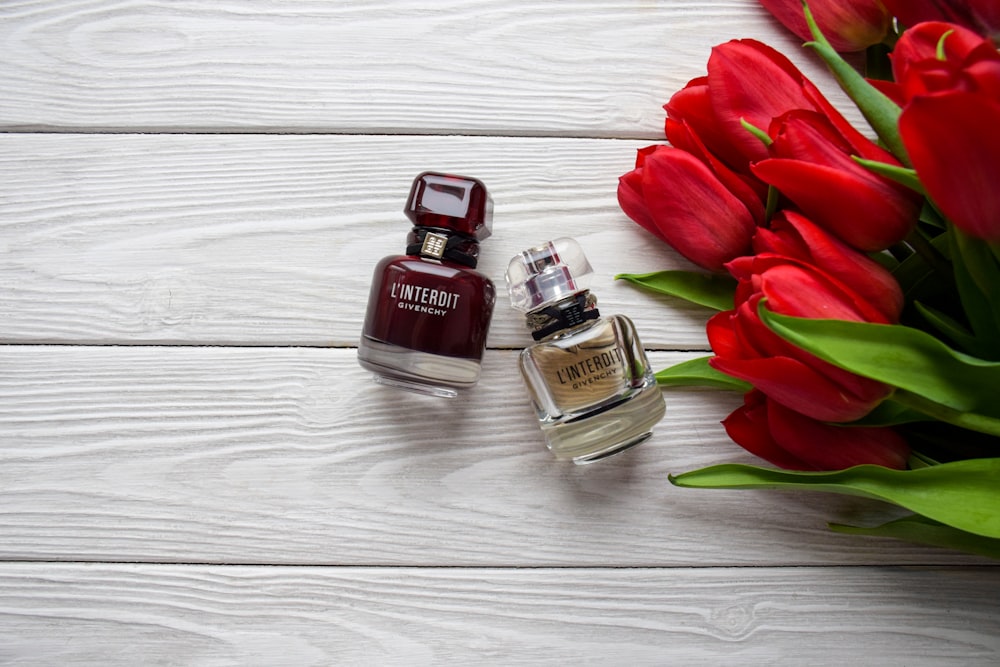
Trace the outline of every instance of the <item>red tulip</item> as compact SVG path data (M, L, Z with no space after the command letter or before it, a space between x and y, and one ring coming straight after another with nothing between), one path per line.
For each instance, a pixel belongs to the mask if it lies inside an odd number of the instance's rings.
M654 223L649 211L644 197L643 186L643 178L646 156L665 147L655 145L637 150L636 165L634 169L620 177L617 192L618 202L623 211L635 222L648 231L665 241L662 234Z
M743 157L744 163L768 158L767 149L761 141L748 132L742 124L743 120L766 132L773 119L797 109L816 111L823 115L858 155L865 157L871 142L865 138L839 113L810 81L781 53L755 40L731 40L714 48L708 63L708 75L698 87L707 86L707 91L699 94L708 97L711 120L695 119L696 114L705 114L705 102L689 105L671 102L666 107L671 117L711 134L710 146L724 142ZM712 149L717 155L724 155L719 149Z
M624 212L633 220L666 242L695 264L712 271L723 272L725 263L748 252L755 226L753 217L745 205L723 185L709 167L688 152L666 146L653 146L639 152L634 170L621 177L618 189L618 200Z
M668 119L670 141L672 145L693 155L709 167L724 187L741 201L747 208L757 225L763 224L765 220L765 204L768 190L767 185L749 173L740 173L730 168L726 162L715 155L690 126L686 123L674 123Z
M810 0L809 7L823 34L835 49L842 52L858 51L883 41L888 33L893 18L879 0ZM801 0L759 0L764 7L791 31L804 40L811 40L812 36L806 23Z
M995 0L881 0L890 13L904 26L914 26L919 23L929 21L945 21L963 26L987 37L995 36L1000 30L1000 4Z
M910 450L905 440L891 428L857 427L846 427L827 424L807 417L770 400L761 391L751 391L745 397L745 403L722 422L726 431L735 442L752 453L782 468L801 470L838 470L862 464L873 464L896 469L905 469Z
M1000 101L972 93L963 92L919 97L911 101L900 117L900 133L915 169L929 196L943 213L957 226L970 235L991 241L1000 241L1000 134L996 131L1000 124Z
M665 123L665 135L672 145L684 148L692 135L697 136L699 141L706 149L725 163L731 169L749 174L748 161L741 151L733 144L716 119L709 94L708 77L700 77L690 81L686 86L672 96L664 108L667 112Z
M875 82L880 89L902 106L916 96L949 92L976 92L1000 99L1000 55L992 43L970 30L948 23L930 22L920 24L906 31L900 39L891 56L894 82ZM942 48L943 59L938 53L939 43Z
M753 249L756 254L770 253L803 261L832 276L860 295L864 301L873 305L881 312L885 320L891 322L897 320L903 307L903 294L898 283L891 273L866 255L848 246L798 213L790 211L781 211L773 217L768 228L758 228L753 239Z
M765 182L775 187L807 216L854 247L867 252L881 251L904 239L916 224L920 209L920 200L916 193L857 164L851 157L856 152L836 130L826 117L818 113L798 110L781 116L771 126L772 143L769 149L771 157L753 165L753 173ZM872 144L864 149L867 157L892 164L899 164L891 154Z
M726 266L738 281L734 309L716 315L708 321L707 334L715 356L708 363L717 370L750 383L784 406L818 420L838 422L852 421L863 416L888 395L890 390L887 386L842 370L787 342L771 331L759 318L758 309L762 300L767 298L767 307L774 312L799 317L885 323L894 322L894 316L883 311L883 303L870 301L836 277L800 260L769 254L761 254L735 259Z

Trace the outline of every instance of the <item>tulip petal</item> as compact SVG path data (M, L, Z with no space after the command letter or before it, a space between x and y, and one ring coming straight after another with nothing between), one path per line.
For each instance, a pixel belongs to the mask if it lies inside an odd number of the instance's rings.
M983 43L983 38L975 32L954 24L937 21L929 21L905 31L894 47L892 56L893 78L898 81L904 77L906 69L913 63L925 60L938 60L938 49L944 36L943 47L947 56L956 60L962 60L977 47Z
M658 235L658 231L653 223L648 211L642 191L642 169L638 168L620 177L617 192L618 203L627 216L646 230Z
M764 224L765 219L764 201L767 197L768 187L748 173L744 176L732 170L721 160L712 153L702 140L686 122L680 124L667 120L668 127L674 128L668 134L672 145L696 156L710 168L725 188L741 200L751 214L756 225Z
M835 234L850 245L865 252L881 251L904 239L916 224L919 212L915 198L905 192L903 188L856 165L856 169L841 169L794 160L774 158L765 160L754 165L753 171L759 178L775 187L792 201L809 218Z
M873 405L867 401L861 401L845 392L842 386L832 383L829 378L797 360L785 357L774 357L766 359L734 359L717 356L710 359L710 365L717 370L750 383L779 403L820 421L849 422L864 417Z
M957 92L940 95L915 98L906 108L900 120L900 130L915 169L928 194L938 207L953 223L972 236L992 241L1000 241L1000 164L997 157L1000 151L1000 103L972 93Z
M647 156L643 168L642 190L652 219L662 238L684 256L701 267L718 272L723 271L726 262L749 251L751 238L755 227L752 216L743 203L725 188L706 165L690 154L676 149L669 149Z
M1000 4L993 0L964 0L960 2L943 2L939 0L881 0L891 14L895 16L903 26L917 26L920 22L943 21L964 26L984 36L989 36L1000 31Z
M759 312L765 324L789 341L822 359L841 368L888 384L959 413L988 417L1000 425L1000 404L996 399L1000 392L1000 362L990 362L956 352L938 339L923 331L899 325L880 325L867 323L790 318L761 308ZM999 430L986 432L1000 435Z
M862 299L829 279L822 272L801 268L791 264L783 264L767 270L762 277L760 291L768 299L769 305L774 311L787 315L817 319L830 319L887 323L880 312Z
M815 470L819 469L801 460L781 447L770 434L768 423L768 407L765 396L760 391L752 391L745 396L745 404L729 415L722 423L727 433L732 440L751 453L779 467L796 470Z
M708 80L709 94L721 129L747 159L758 160L766 157L766 149L760 141L743 128L741 119L756 127L767 128L773 119L791 109L802 108L812 109L813 105L802 91L803 76L787 58L778 51L755 40L746 39L731 41L714 47L708 63Z
M836 50L841 52L858 51L883 41L889 29L891 17L880 3L869 0L813 0L809 5L824 34ZM803 13L801 0L759 0L764 7L790 30L805 41L812 38Z
M886 322L896 322L903 307L903 295L898 282L890 272L864 254L850 247L803 216L793 211L783 211L771 219L771 229L758 228L754 238L754 252L759 253L771 252L804 261L837 278L879 311Z
M712 154L716 155L731 168L745 170L746 160L737 147L733 145L718 124L710 97L707 77L700 77L690 81L684 88L674 94L665 106L668 116L665 125L665 134L672 145L689 150L683 140L683 135L688 133L695 134Z
M774 440L793 456L810 464L812 469L825 470L837 470L864 464L872 464L897 469L905 469L910 450L904 438L891 428L861 427L845 427L828 424L812 419L776 403L768 405L768 426Z

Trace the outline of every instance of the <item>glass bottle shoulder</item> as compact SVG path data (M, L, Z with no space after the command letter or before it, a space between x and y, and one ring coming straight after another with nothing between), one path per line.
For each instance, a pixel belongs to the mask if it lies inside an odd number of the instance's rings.
M424 276L430 279L434 279L482 285L486 290L495 291L495 287L492 280L485 275L474 269L452 262L431 260L411 255L391 255L380 259L375 268L375 276L383 276L390 273L401 273Z
M523 352L527 353L533 348L545 346L552 346L566 349L575 346L599 344L609 344L616 340L631 340L635 338L635 328L630 319L623 315L616 315L604 316L584 322L576 326L560 330L538 341Z
M602 317L556 333L522 350L519 356L519 366L530 383L547 384L544 378L563 378L557 370L584 363L580 368L585 370L592 366L620 365L622 373L619 380L629 383L640 380L651 373L646 355L631 320L622 314Z

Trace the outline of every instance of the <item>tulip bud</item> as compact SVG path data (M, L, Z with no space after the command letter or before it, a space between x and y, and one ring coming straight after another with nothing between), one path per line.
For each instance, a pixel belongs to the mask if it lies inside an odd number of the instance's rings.
M1000 135L995 131L1000 125L1000 102L974 93L955 92L940 95L922 96L915 99L905 108L900 119L900 132L915 169L928 195L947 218L969 235L994 242L1000 242L1000 166L996 158L1000 153Z
M824 35L835 49L840 52L859 51L884 41L891 26L892 17L879 0L810 0L809 7ZM801 0L759 0L761 4L790 30L804 40L811 40L811 35L804 17Z
M618 198L623 211L633 220L665 241L692 262L711 271L722 272L725 263L748 252L755 225L753 217L742 201L728 190L705 164L689 153L672 147L656 146L640 151L633 171L620 178Z
M996 40L1000 33L1000 3L995 0L953 0L946 2L939 0L880 0L888 10L904 27L914 26L922 22L933 21L945 21L965 27L983 36Z
M754 390L744 397L745 404L722 421L728 435L738 444L752 453L782 468L800 470L838 470L862 464L872 464L897 469L905 469L910 450L904 438L891 428L837 426L812 419L772 401L764 393Z
M890 393L890 388L883 384L845 371L822 360L779 337L761 321L758 310L765 299L770 310L782 314L808 318L889 323L878 302L873 303L837 278L803 261L771 254L740 257L726 266L738 281L734 309L717 314L709 320L706 330L714 355L708 363L715 369L754 385L775 401L791 409L821 421L846 422L861 418Z
M807 216L852 246L866 252L881 251L904 239L916 224L920 209L920 198L916 193L884 177L867 170L852 159L856 149L848 143L826 117L816 112L800 110L781 115L771 126L772 143L768 149L772 157L753 165L754 174L777 189L790 200ZM899 165L889 153L872 144L865 152L882 162Z

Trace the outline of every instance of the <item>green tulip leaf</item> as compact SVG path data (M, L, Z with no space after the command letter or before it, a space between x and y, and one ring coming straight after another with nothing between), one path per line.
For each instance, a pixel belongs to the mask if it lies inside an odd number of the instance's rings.
M913 395L921 405L917 409L932 408L935 403L954 413L972 413L993 419L1000 430L1000 362L990 362L955 351L930 334L910 327L838 320L822 320L784 316L769 311L762 303L758 311L762 321L781 337L824 360L846 370L887 384L906 391L897 393L897 398L906 397L908 406L915 407L909 399Z
M951 277L953 272L949 257L950 252L948 234L937 233L933 238L924 239L921 230L915 230L909 236L905 245L910 249L909 254L895 265L889 269L903 290L905 303L910 303L917 300L937 301L943 298L953 302L954 286ZM885 253L879 253L875 258L885 257Z
M920 194L925 194L923 186L918 177L915 170L913 169L862 158L856 156L852 156L855 162L872 172L890 179Z
M641 274L619 274L614 278L628 281L650 291L681 298L696 304L720 311L731 310L734 306L734 298L736 281L728 276L688 271L672 270Z
M828 525L831 530L844 534L894 538L913 543L943 547L1000 560L1000 539L980 536L938 522L919 515L912 515L877 526L871 527L852 526L832 523Z
M929 202L925 200L918 217L919 221L937 230L942 231L946 230L947 226L947 222L936 208ZM948 239L941 239L945 241Z
M931 420L928 415L895 401L890 397L879 404L864 417L844 425L845 426L880 427L891 426Z
M972 237L953 227L949 232L952 256L956 258L954 264L955 280L963 308L977 339L988 349L998 351L993 354L1000 354L1000 264L988 244Z
M808 42L804 45L813 49L825 62L837 80L841 87L856 104L866 119L889 150L905 165L910 165L907 153L898 131L898 120L901 113L900 107L880 91L873 86L851 65L845 61L822 34L808 6L804 6L805 17L814 41Z
M673 485L690 488L750 489L801 489L866 497L893 503L911 511L960 530L990 538L1000 538L1000 458L962 460L913 470L896 470L874 465L863 465L835 472L804 472L768 469L742 464L725 464L708 467L668 477Z
M981 345L976 338L964 325L945 313L915 301L914 306L926 321L961 348L969 353L982 358L992 351L990 345Z
M659 386L697 386L708 387L746 392L752 389L751 385L741 380L732 377L715 369L708 365L708 360L712 357L706 356L679 363L655 374Z
M896 390L893 395L893 400L907 406L913 410L919 411L930 417L943 422L988 435L1000 436L1000 419L991 416L969 411L956 410L945 405L931 401L922 396L902 390Z

